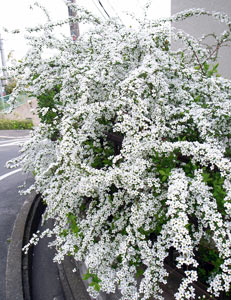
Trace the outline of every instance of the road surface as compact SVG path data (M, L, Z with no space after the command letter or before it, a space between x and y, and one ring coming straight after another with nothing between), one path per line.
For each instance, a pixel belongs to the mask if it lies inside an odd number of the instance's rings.
M18 190L18 186L23 184L26 180L28 187L33 181L32 177L24 174L23 175L20 169L7 169L5 166L6 162L11 159L18 156L20 147L19 145L28 138L29 131L24 131L14 130L10 131L6 130L0 130L0 299L3 300L5 299L5 276L6 264L7 252L14 223L17 215L26 197L19 195Z
M27 196L22 196L18 194L19 189L18 186L23 184L26 180L26 186L29 187L33 182L32 176L29 176L22 173L20 168L14 169L7 169L5 165L7 161L16 157L19 155L20 145L29 138L29 131L21 131L17 130L7 131L0 130L0 300L5 300L5 278L7 254L9 244L15 220ZM57 265L53 263L54 250L47 247L49 240L50 239L46 238L40 241L34 249L33 256L31 278L31 291L33 300L64 300L63 293L58 271ZM41 230L41 224L39 228Z

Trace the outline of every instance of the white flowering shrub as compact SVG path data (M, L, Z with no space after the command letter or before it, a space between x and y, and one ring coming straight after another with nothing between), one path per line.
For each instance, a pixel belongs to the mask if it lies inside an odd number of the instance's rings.
M112 293L119 287L122 300L163 299L161 286L168 282L167 261L172 250L176 267L184 272L184 277L175 296L177 300L196 298L193 284L199 279L207 284L209 293L217 297L223 292L230 293L231 273L231 156L230 148L231 130L231 81L217 76L214 61L219 47L230 39L231 19L224 15L197 10L185 11L167 20L151 21L144 17L136 28L126 27L116 20L102 21L79 7L77 20L92 23L93 27L75 42L68 38L59 40L52 35L53 27L63 24L49 22L43 26L28 30L31 49L16 70L18 81L12 100L22 91L38 97L41 124L34 130L29 141L23 147L21 156L8 165L20 165L25 172L33 172L36 181L31 188L41 194L47 206L44 217L54 219L54 227L50 232L54 237L52 244L56 249L55 261L61 262L65 255L72 255L76 261L85 261L89 271L84 278L93 278L89 291L95 298L100 291ZM203 46L201 42L183 32L170 29L168 20L175 21L197 15L209 15L227 24L227 29L217 40L215 51ZM172 40L182 42L182 49L175 51L171 50ZM43 57L47 48L56 50L53 56Z

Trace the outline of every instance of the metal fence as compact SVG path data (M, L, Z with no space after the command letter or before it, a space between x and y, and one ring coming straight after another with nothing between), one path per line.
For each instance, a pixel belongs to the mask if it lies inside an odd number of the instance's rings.
M10 96L8 95L6 96L0 97L0 113L5 113L9 112L10 108L9 99ZM15 107L17 107L25 103L26 103L27 96L24 94L20 95L16 100L14 108Z

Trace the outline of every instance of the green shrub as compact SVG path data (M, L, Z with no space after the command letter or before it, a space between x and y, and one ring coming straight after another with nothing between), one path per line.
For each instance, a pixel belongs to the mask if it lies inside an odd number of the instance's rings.
M219 13L210 13L203 10L189 10L178 14L169 19L156 21L140 20L138 29L128 28L114 20L105 22L93 17L89 12L78 7L78 21L87 20L95 25L94 29L80 37L76 43L69 39L56 40L50 32L56 24L50 23L42 27L30 29L30 33L36 32L36 36L28 39L32 48L16 70L14 77L19 79L11 101L14 105L19 93L27 93L35 96L38 100L40 124L21 151L21 157L9 162L8 167L21 166L25 172L35 174L34 184L25 193L33 189L40 193L47 205L43 220L52 219L54 226L51 230L34 236L23 250L27 251L30 244L36 244L40 236L52 234L54 238L52 245L56 250L54 261L61 262L66 255L72 255L76 261L85 261L88 270L83 279L91 279L88 291L94 299L100 292L113 293L118 289L121 293L121 300L133 300L162 299L163 284L168 284L168 270L165 263L173 257L175 268L185 273L175 295L176 300L197 299L194 283L201 280L208 285L207 291L214 297L220 297L224 293L230 293L231 277L231 132L231 81L217 76L216 52L221 45L231 38L231 18ZM203 44L181 31L176 31L164 26L167 22L185 20L188 16L209 15L227 24L228 29L217 38L217 45L213 52ZM180 51L174 51L171 47L171 40L183 43ZM57 50L52 57L44 58L48 47ZM37 39L37 31L45 29L41 38ZM110 136L114 137L121 145L114 143Z
M31 120L12 120L0 119L0 130L13 130L17 129L21 130L26 129L31 129L33 128L33 124Z

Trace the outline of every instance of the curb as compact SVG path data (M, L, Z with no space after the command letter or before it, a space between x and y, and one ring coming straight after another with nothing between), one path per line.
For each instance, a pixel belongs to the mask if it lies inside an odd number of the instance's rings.
M87 291L87 287L81 276L81 271L77 268L76 267L75 261L70 257L65 257L64 261L60 264L58 264L58 269L61 283L63 290L64 295L66 300L90 300L92 299L89 295ZM71 271L75 268L76 268L76 272Z
M31 238L32 234L36 232L43 212L44 212L45 208L40 196L32 192L24 202L16 218L11 236L11 242L8 248L6 270L6 300L32 300L31 291L31 276L32 272L33 248L37 246L31 246L29 249L28 254L25 255L22 251L23 246L27 244ZM67 256L61 264L57 264L60 279L63 292L66 300L92 300L87 291L88 284L81 279L81 271L77 270L74 274L72 270L77 267L73 259Z
M17 216L13 229L11 237L11 243L10 243L7 255L6 274L6 300L30 300L30 275L31 261L32 249L30 249L28 255L24 255L22 251L22 246L29 242L31 234L36 227L36 225L40 218L43 207L40 196L35 194L36 193L32 193L25 201L20 211Z
M108 294L101 292L95 299L88 294L87 290L91 282L91 279L85 280L82 279L84 274L86 274L87 270L86 264L83 262L76 262L72 257L66 256L63 262L58 265L59 273L64 294L67 300L118 300L122 297L118 290L114 293ZM76 272L71 271L76 268Z

